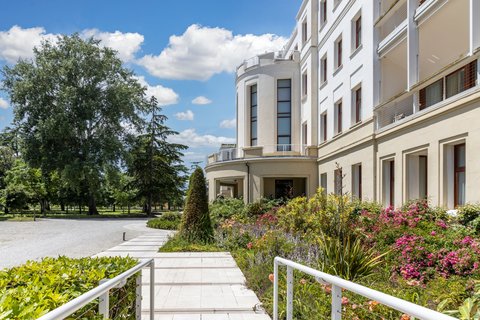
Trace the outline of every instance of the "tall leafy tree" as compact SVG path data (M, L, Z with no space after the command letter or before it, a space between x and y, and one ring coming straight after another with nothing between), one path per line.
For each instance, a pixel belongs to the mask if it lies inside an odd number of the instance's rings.
M88 198L89 214L97 214L96 203L104 176L104 168L110 165L117 166L125 150L125 142L131 128L140 128L143 121L138 112L143 110L146 104L144 89L139 83L132 72L124 68L115 51L100 46L98 41L93 39L83 40L77 34L70 36L61 36L54 42L44 42L40 47L35 49L33 60L20 61L13 67L3 67L3 89L9 93L14 110L14 121L24 145L23 155L26 161L33 167L41 168L42 172L47 175L56 170L67 183L67 188L74 190L79 194L85 190Z
M129 168L129 172L133 179L132 183L137 190L139 198L143 199L145 203L145 210L148 215L152 215L152 207L154 203L162 204L176 198L182 192L185 181L185 174L187 170L182 161L182 151L186 149L186 146L169 142L168 137L177 133L169 128L165 123L167 117L161 113L161 107L159 106L155 97L151 97L148 106L150 120L149 121L145 131L137 136L132 145L131 156L132 156Z

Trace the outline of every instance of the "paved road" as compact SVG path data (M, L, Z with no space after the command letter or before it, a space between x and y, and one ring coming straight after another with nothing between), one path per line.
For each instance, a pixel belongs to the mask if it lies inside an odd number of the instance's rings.
M46 256L54 256L63 255L74 257L90 256L122 243L123 232L126 232L126 240L145 234L167 235L166 231L151 229L146 227L146 220L140 219L87 219L78 220L42 219L35 222L20 222L0 221L0 269L21 264L29 260L36 260Z

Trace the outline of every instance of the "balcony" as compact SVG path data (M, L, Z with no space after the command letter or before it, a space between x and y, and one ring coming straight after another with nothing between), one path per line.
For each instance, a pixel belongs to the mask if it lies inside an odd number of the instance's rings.
M401 94L380 105L375 108L376 122L376 130L380 131L384 131L406 122L431 111L447 106L480 90L480 83L477 74L478 63L477 60L465 59L459 69L458 64L454 67L448 69L420 85L412 91Z
M317 156L316 152L316 148L312 147L292 144L278 144L274 145L254 146L249 147L239 148L221 149L219 152L209 155L207 161L207 165L224 162L244 159L265 158L269 157L273 158L284 157L291 157L314 158Z
M281 51L271 52L263 54L244 60L237 68L237 77L239 77L251 69L271 65L279 62L286 61L291 61L300 62L300 52L296 50L291 50L289 51Z
M378 30L379 37L378 50L379 55L382 56L406 37L407 25L407 2L404 0L396 1L390 4L391 1L382 2L382 5L389 6L385 13L377 20L375 26Z

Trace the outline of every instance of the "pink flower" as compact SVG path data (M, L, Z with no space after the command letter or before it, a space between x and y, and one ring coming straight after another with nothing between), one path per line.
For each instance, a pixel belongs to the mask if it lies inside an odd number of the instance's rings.
M248 249L252 249L253 245L252 241L251 243L250 241L247 245L247 246Z
M348 304L349 303L349 299L346 297L342 297L342 302L341 300L342 305Z
M430 235L431 234L433 236L437 235L436 234L436 232L435 231L431 231Z

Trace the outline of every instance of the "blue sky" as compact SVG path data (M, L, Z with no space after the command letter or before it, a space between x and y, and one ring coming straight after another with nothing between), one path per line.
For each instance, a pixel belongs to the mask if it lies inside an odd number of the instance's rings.
M180 134L175 141L190 145L185 158L187 162L204 160L206 155L216 150L221 142L231 142L236 135L231 121L235 115L234 67L242 60L261 52L280 49L294 27L296 14L302 0L244 0L130 1L125 0L79 1L52 0L40 1L3 1L2 6L3 15L0 21L0 66L13 63L19 58L29 58L33 46L44 39L52 39L58 34L80 33L83 37L94 36L102 40L102 44L115 48L127 67L133 70L154 95L165 105L164 112L169 117L168 124ZM12 117L12 108L5 93L0 92L0 130L10 124ZM195 98L199 104L192 103Z

